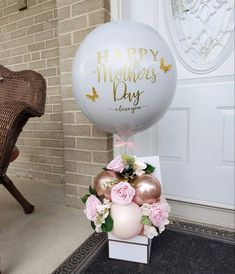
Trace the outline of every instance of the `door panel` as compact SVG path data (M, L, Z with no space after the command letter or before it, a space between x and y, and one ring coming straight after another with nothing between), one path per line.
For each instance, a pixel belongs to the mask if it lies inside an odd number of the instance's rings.
M153 128L133 137L138 147L134 154L141 155L152 155L155 153L160 156L163 182L165 194L171 198L209 204L220 204L220 206L233 206L234 202L234 170L233 166L234 162L234 109L233 104L234 100L233 83L215 83L217 84L197 85L186 85L178 86L175 98L167 114ZM145 143L153 143L153 139L156 142L155 149L150 149L144 154L144 150L140 151L137 149L145 147ZM145 141L152 138L152 141Z

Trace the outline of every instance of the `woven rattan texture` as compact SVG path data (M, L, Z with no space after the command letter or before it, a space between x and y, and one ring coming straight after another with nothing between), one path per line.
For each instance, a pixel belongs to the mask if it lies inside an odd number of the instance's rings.
M11 71L0 65L0 177L5 172L9 164L10 156L19 135L23 127L30 117L40 117L44 113L46 96L46 84L44 78L39 73L29 70L17 72Z

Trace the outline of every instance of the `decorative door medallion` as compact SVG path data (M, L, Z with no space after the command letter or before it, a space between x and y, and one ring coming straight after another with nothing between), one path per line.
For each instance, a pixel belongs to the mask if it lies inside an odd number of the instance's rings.
M187 69L195 73L207 73L213 71L225 61L233 51L234 21L234 1L232 0L165 0L163 5L169 37L172 45L178 58Z

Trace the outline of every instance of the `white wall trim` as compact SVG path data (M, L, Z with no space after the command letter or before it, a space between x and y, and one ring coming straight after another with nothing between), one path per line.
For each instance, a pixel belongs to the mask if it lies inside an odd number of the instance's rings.
M204 206L216 208L220 209L229 210L235 210L235 206L233 205L223 204L221 203L217 203L210 201L199 200L195 199L185 198L169 195L165 195L168 201L169 200L179 201L179 202L192 204L200 206Z
M205 205L201 205L187 202L168 199L168 201L171 207L171 217L179 220L183 220L196 223L209 225L210 226L214 226L218 228L229 230L234 230L235 219L234 210L209 206Z
M111 16L112 20L128 20L126 19L139 21L147 24L157 30L158 25L157 18L157 13L158 9L159 1L153 0L148 0L147 2L142 0L111 0Z
M230 83L234 84L234 75L222 75L224 76L219 76L209 77L201 78L199 83L198 79L194 78L182 79L178 79L177 83L177 87L184 85L201 85L215 83Z
M112 21L117 20L121 20L122 16L122 1L120 0L111 0L111 19Z

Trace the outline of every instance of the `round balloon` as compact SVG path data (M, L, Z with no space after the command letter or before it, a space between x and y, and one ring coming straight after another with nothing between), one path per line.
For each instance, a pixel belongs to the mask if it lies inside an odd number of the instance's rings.
M130 204L126 205L121 205L113 203L112 202L111 209L111 215L113 219L113 227L112 234L121 239L129 239L136 236L140 234L143 228L143 224L141 224L141 209L136 203L132 202Z
M161 193L161 184L157 178L150 174L144 174L140 176L137 176L133 182L133 187L134 185L135 191L134 202L138 204L139 205L144 205L142 204L147 203L151 204L156 202L160 199Z
M169 47L162 37L152 28L142 23L131 21L118 21L104 24L90 32L79 47L77 51L74 59L72 75L73 89L77 102L82 110L89 120L102 129L108 132L126 136L139 132L151 126L165 114L173 98L175 92L177 75L174 58Z
M107 171L103 171L96 176L94 180L94 188L98 195L101 196L103 195L105 199L111 200L111 189L113 185L122 181L122 178L115 173L114 171L108 170Z

